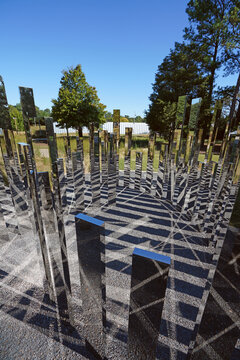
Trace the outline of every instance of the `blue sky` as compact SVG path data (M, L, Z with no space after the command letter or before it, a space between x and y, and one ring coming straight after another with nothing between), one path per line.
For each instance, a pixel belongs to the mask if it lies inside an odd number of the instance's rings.
M149 102L148 98L151 93L157 67L173 46L175 41L182 41L182 29L188 24L185 8L188 1L182 0L110 0L20 0L0 0L0 8L1 20L0 25L1 39L0 74L4 78L9 104L19 103L19 95L18 86L32 87L34 91L35 103L42 108L51 107L51 99L57 97L62 70L81 63L88 83L96 87L100 98L110 112L118 107L123 115L142 115L148 107ZM218 77L217 82L221 85L235 85L237 75L226 78Z

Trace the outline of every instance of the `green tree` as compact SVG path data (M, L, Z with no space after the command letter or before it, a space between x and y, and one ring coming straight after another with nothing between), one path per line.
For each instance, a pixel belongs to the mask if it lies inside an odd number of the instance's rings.
M129 122L129 119L125 117L120 116L122 117L120 117L120 122Z
M12 126L13 130L22 131L24 131L24 127L23 118L22 114L21 107L17 106L9 105L9 110Z
M149 109L146 115L146 120L151 130L157 132L166 139L170 138L169 137L170 132L172 124L175 120L176 114L176 110L177 106L176 102L164 101L160 99L157 99L157 100L153 102L149 105Z
M139 122L137 123L141 122L145 122L145 119L140 116L136 116L135 118L135 122Z
M203 72L199 66L198 62L193 55L194 47L191 45L187 45L184 43L175 43L175 48L170 50L170 54L164 58L162 64L158 66L158 70L155 76L155 81L153 85L153 92L149 98L151 102L149 108L146 112L146 121L149 125L151 130L158 132L166 137L171 128L171 123L175 123L176 113L176 105L179 96L187 95L191 97L202 97L205 90L205 80Z
M112 122L113 121L112 118L112 113L108 111L106 111L105 114L105 118L107 122Z
M20 131L24 131L24 126L22 112L21 104L19 103L15 104L17 105L9 105L9 110L12 126L14 131L15 130ZM42 124L46 124L45 123L42 119L44 119L44 117L48 117L51 116L51 112L50 109L46 108L47 109L41 110L38 106L34 106L36 107L36 112L37 118L35 118L33 122L31 119L32 124L39 123L39 120Z
M51 110L47 108L43 110L42 110L38 107L36 105L36 111L37 117L41 118L46 117L50 117L51 115Z
M230 8L230 9L224 20L225 21L224 25L225 25L223 34L222 43L224 50L225 70L226 74L232 74L239 70L240 66L240 1L234 1Z
M177 101L178 97L182 95L187 95L191 97L202 97L199 123L199 127L203 127L206 135L211 120L214 95L215 82L217 71L224 65L226 73L239 71L240 59L240 0L190 0L187 5L186 11L188 15L189 23L188 27L184 29L184 35L185 43L176 43L174 48L158 68L153 86L153 92L150 97L151 104L146 114L146 119L150 126L158 128L155 122L159 122L159 129L170 119L166 116L160 120L156 109L160 110L162 116L164 116L167 103L172 104ZM165 101L165 105L161 101Z
M197 120L199 109L199 104L197 103L191 105L191 112L189 120L189 129L191 130L195 130L196 126Z
M205 76L205 92L201 106L199 126L203 127L205 136L211 121L212 116L211 107L213 105L215 81L217 72L222 66L225 66L225 70L231 66L231 72L236 71L237 66L237 62L232 58L236 55L239 55L239 51L235 53L237 38L239 41L239 19L237 19L237 13L239 16L239 6L240 2L237 0L189 0L186 11L188 15L189 23L189 27L184 29L184 36L185 40L189 41L193 48L193 57L198 61ZM233 35L230 29L234 26L236 33Z
M72 67L68 70L63 71L63 75L60 82L61 85L59 91L57 99L53 99L52 113L53 119L59 123L60 127L65 127L67 128L72 127L78 129L80 137L82 134L82 127L85 126L89 127L89 123L93 123L97 126L105 121L104 115L106 106L101 103L95 87L91 86L87 83L85 75L81 69L81 65L78 65L74 68Z
M230 130L236 130L238 126L240 119L240 96L239 92L240 82L240 75L238 78L237 86L232 86L218 87L218 88L215 92L215 97L223 99L222 118L221 116L222 125L225 120L225 126L228 119L229 121Z
M38 124L40 128L40 125L45 125L45 119L43 118L47 117L51 117L51 110L47 108L43 110L41 109L37 106L35 106L36 110L36 118L34 120L34 124L36 125Z

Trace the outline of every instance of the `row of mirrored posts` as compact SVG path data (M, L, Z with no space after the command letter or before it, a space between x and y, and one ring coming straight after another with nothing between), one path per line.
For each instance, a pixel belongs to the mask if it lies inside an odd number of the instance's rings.
M48 172L37 172L29 123L29 119L36 116L32 89L20 87L20 93L26 138L26 143L15 144L14 136L11 126L4 85L1 80L1 125L3 133L1 140L1 150L7 175L12 200L16 213L15 231L23 236L32 228L37 240L40 263L44 267L47 287L50 298L57 301L59 314L64 324L74 324L71 307L71 287L64 221L64 215L68 212L67 189L70 184L74 187L75 207L75 219L81 288L83 313L85 326L84 333L87 348L98 358L105 358L106 330L105 246L105 223L93 217L95 208L102 206L116 206L117 187L134 187L137 191L144 192L170 203L187 221L197 224L208 240L208 244L216 249L213 259L216 269L227 228L239 187L237 172L239 161L239 133L235 136L229 136L227 128L222 142L218 162L211 161L215 143L221 103L217 102L203 163L198 161L199 156L202 131L196 131L194 135L187 131L183 132L186 119L185 109L181 114L182 131L173 131L170 143L157 143L155 134L149 133L146 179L142 179L142 152L136 152L136 163L134 175L131 170L132 128L126 128L125 137L124 171L122 183L120 185L119 170L120 123L120 111L114 110L113 135L103 131L101 139L98 132L94 132L94 124L90 126L89 140L90 148L90 183L92 198L90 204L86 202L84 195L85 184L83 138L76 137L77 151L72 153L68 138L66 142L66 159L59 159L56 136L51 118L45 118L47 139L51 164L51 180ZM129 359L155 359L156 350L169 268L171 264L170 258L156 253L136 248L132 256L132 271L128 339ZM1 238L8 242L8 234L3 209L8 194L1 178L0 209ZM58 235L61 258L61 267L56 260L46 239ZM204 310L199 312L189 352L190 357L194 346L195 340ZM159 163L156 180L153 175L153 164L156 146L159 151ZM187 98L180 97L179 104L185 102L185 108ZM209 277L209 285L214 277L214 270ZM105 186L105 195L102 203L102 190Z

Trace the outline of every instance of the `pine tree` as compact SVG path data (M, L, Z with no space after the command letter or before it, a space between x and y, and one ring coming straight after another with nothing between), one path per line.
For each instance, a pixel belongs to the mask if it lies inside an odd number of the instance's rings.
M153 92L149 98L151 103L147 112L146 113L146 121L149 125L151 130L156 131L167 137L171 127L171 123L175 121L176 115L176 105L179 96L186 95L193 97L202 97L205 90L205 79L197 61L196 60L193 55L194 46L190 45L186 45L185 43L175 43L175 48L171 50L169 55L165 57L161 65L159 65L158 70L155 76L155 81L153 85Z
M235 20L235 29L238 29L238 35L234 34L239 37L239 28L237 25L236 13L239 13L239 6L240 2L237 0L190 0L187 5L186 13L187 12L190 25L184 29L184 38L193 46L193 56L200 65L206 77L205 86L205 95L202 102L200 116L199 126L204 127L204 135L207 131L211 120L211 107L213 100L214 89L217 70L219 70L223 65L227 67L231 60L234 52L235 46L233 40L230 36L231 21ZM234 69L232 62L232 71L236 69L236 65Z

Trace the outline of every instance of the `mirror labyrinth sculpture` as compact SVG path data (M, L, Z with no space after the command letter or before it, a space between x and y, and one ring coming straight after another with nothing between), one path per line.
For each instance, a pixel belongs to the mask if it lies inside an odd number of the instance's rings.
M240 156L240 139L239 112L232 106L224 128L226 105L224 99L219 99L209 112L211 119L207 133L201 126L202 101L181 95L176 104L176 116L170 127L167 140L152 131L148 135L134 136L138 125L121 124L120 110L114 110L112 128L98 129L94 123L89 124L88 134L56 134L53 119L49 117L40 121L37 117L32 88L19 87L23 119L24 132L18 132L10 115L4 83L0 76L0 262L1 337L0 354L8 354L9 358L26 357L26 348L20 334L30 334L32 346L27 348L27 357L99 359L153 359L228 360L237 356L239 352L240 295L239 288L240 231L233 223L239 214ZM46 133L46 139L39 139L35 132L36 121Z

